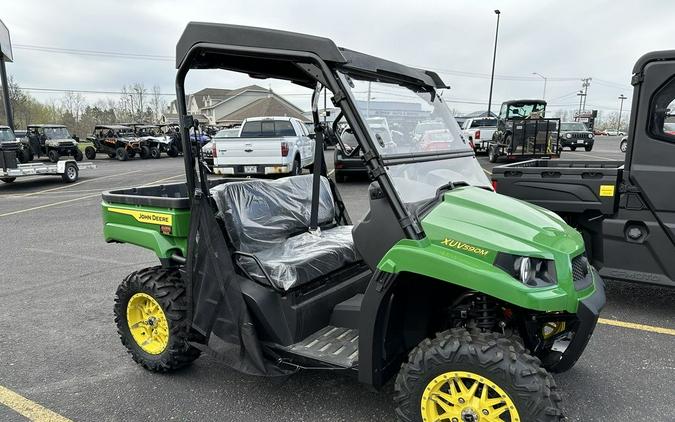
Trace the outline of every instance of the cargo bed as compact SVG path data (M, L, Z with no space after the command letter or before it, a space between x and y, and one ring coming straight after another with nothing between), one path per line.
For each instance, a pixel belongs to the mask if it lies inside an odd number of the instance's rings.
M618 192L624 165L623 161L581 161L537 159L493 167L492 176L493 185L497 192L533 203L556 212L579 213L594 211L606 215L614 214L618 207Z

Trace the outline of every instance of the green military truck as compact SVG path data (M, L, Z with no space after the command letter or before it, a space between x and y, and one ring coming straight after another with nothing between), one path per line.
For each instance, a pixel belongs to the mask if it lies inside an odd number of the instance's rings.
M183 367L205 352L243 373L268 376L285 375L301 369L341 371L354 374L360 382L378 389L395 376L396 415L400 421L562 421L561 398L550 372L566 371L577 362L588 342L605 301L603 282L586 258L582 236L553 213L495 193L437 90L447 87L436 73L405 66L336 46L330 39L269 29L190 22L177 45L177 102L181 121L186 183L105 192L102 202L105 240L140 246L156 253L160 265L131 272L119 286L115 300L115 320L121 340L135 361L148 370L164 372ZM184 79L192 68L213 68L290 81L313 90L312 107L317 142L313 173L276 180L238 179L209 180L188 130L199 125L187 114ZM368 191L369 211L362 220L353 224L335 184L327 176L322 145L344 145L339 135L319 118L318 105L322 89L326 86L359 145L372 182ZM414 137L388 147L369 129L367 101L361 101L369 89L390 93L391 102L413 101L429 114L409 118L438 123L448 138L444 149L422 150Z

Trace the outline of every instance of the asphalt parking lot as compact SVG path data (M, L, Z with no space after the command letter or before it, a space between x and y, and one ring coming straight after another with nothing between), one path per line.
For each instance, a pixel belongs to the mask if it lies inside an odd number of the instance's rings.
M112 316L113 298L117 285L130 271L157 264L153 254L133 246L103 243L100 211L100 191L122 187L175 182L183 179L182 159L167 159L123 162L97 160L98 169L82 173L79 183L63 184L60 178L47 177L19 180L12 185L0 184L0 269L0 399L0 404L0 421L26 421L15 409L24 406L38 420L61 421L133 421L156 420L197 421L381 421L394 419L391 382L382 392L370 392L350 377L333 372L303 372L286 379L264 379L241 375L203 356L190 367L168 376L150 373L136 365L119 342ZM611 283L607 285L608 305L586 351L572 371L554 376L562 389L566 414L572 421L673 421L672 403L675 390L675 290ZM359 219L367 210L367 180L351 180L339 186L354 220ZM563 158L621 160L617 137L599 137L593 152L563 152ZM488 173L492 167L484 156L478 159ZM328 162L332 164L332 152L327 152Z

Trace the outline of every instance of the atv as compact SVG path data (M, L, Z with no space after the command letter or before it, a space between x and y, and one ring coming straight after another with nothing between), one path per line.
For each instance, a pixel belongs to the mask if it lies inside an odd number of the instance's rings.
M96 125L92 135L86 138L93 144L85 148L85 155L88 159L92 160L96 158L97 153L107 154L109 158L121 161L126 161L136 156L136 154L141 154L143 144L140 140L136 138L132 128L124 125Z
M177 157L183 153L182 146L182 142L180 136L180 127L175 124L159 124L157 126L161 134L160 136L166 136L169 140L169 144L167 154L170 157Z
M177 101L182 134L186 183L117 190L103 193L104 238L108 242L127 243L153 250L160 264L130 273L117 288L114 307L115 321L122 343L137 363L150 371L167 372L186 366L205 352L241 372L264 376L286 376L298 370L329 370L355 374L360 382L377 389L394 378L396 417L402 421L562 421L561 396L550 373L568 370L577 362L591 337L605 299L603 282L586 258L582 236L550 211L495 193L438 91L448 87L435 72L410 67L336 46L330 39L276 30L205 23L189 23L177 46ZM203 161L188 133L199 124L187 112L184 80L191 69L221 69L288 81L311 89L316 148L312 174L269 180L245 179L208 179ZM347 152L339 135L319 118L318 105L323 87L332 93L332 103L341 110L336 120L349 124L372 182L368 190L369 211L362 220L353 224L339 191L327 174L322 145L338 145ZM423 121L435 121L449 134L444 149L423 150L411 134L391 148L369 126L367 117L384 114L402 101L413 103L419 112L398 117L407 128ZM365 101L370 89L385 93L376 103Z
M151 158L156 159L161 158L161 153L163 152L170 156L174 157L178 155L179 149L176 143L172 141L171 137L163 133L159 125L131 123L126 125L133 128L136 136L142 143L140 156L143 158Z
M83 161L83 152L79 149L77 140L71 135L66 127L62 125L50 124L33 124L27 126L26 136L21 139L21 147L19 151L18 158L21 163L28 163L36 158L47 157L51 163L57 163L62 156L71 156L77 161Z

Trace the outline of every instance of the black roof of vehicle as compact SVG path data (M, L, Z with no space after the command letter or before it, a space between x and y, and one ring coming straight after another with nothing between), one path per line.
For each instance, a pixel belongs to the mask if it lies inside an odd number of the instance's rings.
M437 88L449 88L435 72L411 67L347 49L337 47L333 41L327 38L285 31L236 25L196 22L189 22L176 47L176 67L180 68L195 47L206 50L227 46L226 51L196 57L191 64L191 68L219 68L247 73L255 77L257 59L235 53L240 48L252 49L285 50L289 52L299 52L315 55L330 65L350 73L354 73L366 78L382 80L392 80ZM313 86L314 82L295 66L279 57L273 71L266 75L273 78L286 79L305 86ZM218 53L223 56L217 58Z
M507 104L508 105L521 103L528 104L533 104L531 103L540 104L547 104L545 100L537 99L521 99L517 100L512 100L504 101L503 104Z
M640 57L635 64L633 70L633 74L641 72L648 63L654 61L670 60L675 59L675 50L663 50L659 51L655 51L647 53Z
M42 127L42 128L46 127L55 128L66 128L66 126L65 125L55 124L29 124L28 123L27 128L38 128Z

